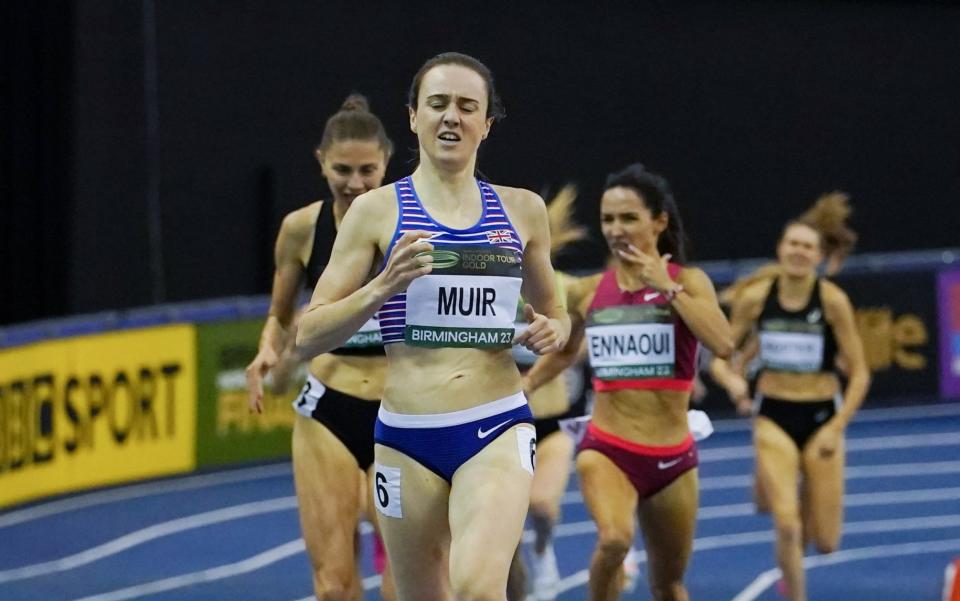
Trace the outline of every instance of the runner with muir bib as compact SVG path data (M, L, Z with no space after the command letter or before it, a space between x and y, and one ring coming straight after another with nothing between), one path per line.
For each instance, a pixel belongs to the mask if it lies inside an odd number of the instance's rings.
M428 60L414 77L409 97L410 128L418 136L420 164L411 176L359 197L343 221L332 254L298 330L298 346L310 355L342 345L371 315L378 314L388 362L385 390L375 432L375 502L400 601L504 600L509 566L522 531L534 469L535 433L517 369L509 349L517 342L542 355L562 348L569 333L569 318L556 292L549 258L550 238L544 202L531 191L488 184L475 178L477 149L502 111L489 69L473 57L448 52ZM529 328L515 337L513 317L522 290ZM367 284L361 275L380 264L380 273Z

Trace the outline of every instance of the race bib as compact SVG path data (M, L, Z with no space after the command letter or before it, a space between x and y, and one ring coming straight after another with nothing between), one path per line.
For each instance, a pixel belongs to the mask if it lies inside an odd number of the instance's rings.
M403 518L402 511L401 486L401 468L390 467L375 463L374 484L374 490L373 501L379 512L386 516L399 519Z
M293 407L297 413L306 417L312 417L313 413L326 390L325 386L317 379L313 376L308 374L307 379L302 388L300 393L292 403Z
M516 429L518 449L521 466L532 475L534 473L536 462L536 432L534 428L530 427L520 427Z
M514 333L514 318L521 288L521 255L515 251L499 247L442 245L438 244L430 254L434 256L434 269L432 273L414 280L407 289L405 342L411 346L432 347L510 348Z
M762 323L759 337L760 345L760 359L764 368L785 371L805 373L820 371L823 359L824 345L823 327L821 323L812 324L783 320L769 320Z
M355 334L342 345L342 348L366 348L379 346L383 345L379 322L375 315L367 320Z
M595 377L604 380L659 378L670 378L674 376L675 360L675 330L671 311L667 305L637 305L610 307L591 311L586 329L589 361Z

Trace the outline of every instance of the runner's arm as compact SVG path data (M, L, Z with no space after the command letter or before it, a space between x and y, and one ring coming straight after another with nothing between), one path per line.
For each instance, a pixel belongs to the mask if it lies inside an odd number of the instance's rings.
M432 257L413 258L415 254L432 250L432 244L417 241L430 235L426 232L407 232L398 240L383 271L364 285L364 280L371 271L381 237L382 212L375 191L358 197L343 219L335 241L329 263L318 281L309 306L300 321L297 336L297 353L304 359L341 347L394 294L406 289L412 279L430 273Z

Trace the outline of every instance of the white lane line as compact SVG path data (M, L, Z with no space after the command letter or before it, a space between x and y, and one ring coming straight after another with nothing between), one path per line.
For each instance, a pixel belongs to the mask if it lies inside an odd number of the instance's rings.
M844 497L844 506L851 507L886 506L891 505L960 500L960 487L921 489L873 493L863 493L849 494ZM698 521L736 517L741 517L757 515L754 503L735 503L737 504L713 505L700 507L697 514ZM554 538L583 535L595 532L595 526L592 520L563 523L556 526L554 532ZM528 543L534 541L534 530L525 530L522 541Z
M240 561L190 573L136 585L108 592L80 598L73 601L122 601L183 588L189 586L216 581L255 571L287 558L305 551L304 539L297 539Z
M858 522L849 522L844 525L844 533L902 532L916 530L933 530L960 527L960 515L943 515L924 518L912 518L888 520L877 520ZM765 530L698 538L694 540L693 552L754 545L762 543L772 543L774 539L773 531ZM584 569L562 579L558 591L558 595L587 583L589 576L589 569ZM641 553L638 559L642 562L646 560L646 555Z
M290 496L232 506L155 524L124 535L96 546L63 558L0 571L0 583L21 580L69 570L112 556L159 538L194 529L238 519L279 511L295 509L297 505L296 496ZM359 524L359 534L364 535L374 532L372 525L365 521Z
M846 442L847 452L856 452L924 447L940 447L944 446L957 447L960 443L960 432L941 432L941 433L853 438L848 438ZM753 458L753 445L743 445L714 448L705 448L700 450L699 459L701 463L706 463L736 459Z
M960 500L960 487L952 488L924 489L871 493L850 494L845 496L843 502L844 507L866 507L905 504L915 505L921 503ZM698 520L704 520L757 515L756 506L752 503L734 504L702 507L698 512Z
M194 572L145 583L77 599L73 601L123 601L229 578L258 570L305 551L305 544L302 538L275 547L251 557L240 561ZM379 587L381 583L381 576L375 575L363 579L362 584L365 591ZM312 601L314 597L305 597L303 601Z
M851 425L855 426L861 423L882 422L940 417L947 417L960 416L960 402L947 402L940 404L931 404L912 407L896 407L859 410ZM743 418L727 418L713 421L715 432L745 432L751 430L751 423L749 419Z
M946 552L960 550L960 539L941 540L907 543L856 548L838 551L831 554L804 558L804 568L808 570L819 567L869 559ZM781 572L778 567L762 573L742 591L735 596L732 601L754 601L781 577Z
M943 462L913 463L867 466L848 466L845 471L845 477L846 481L863 479L897 477L916 477L934 475L960 474L960 461L945 461ZM752 475L735 475L706 477L700 479L700 491L713 490L745 489L752 487L753 479ZM561 499L561 504L579 504L583 501L581 491L576 490L566 492Z
M84 494L33 506L0 515L0 528L6 527L53 515L116 502L156 495L193 490L227 484L286 476L291 475L291 467L288 463L239 469L135 485Z
M129 533L104 543L77 553L58 559L0 571L0 583L22 580L73 569L118 554L131 548L159 538L194 529L238 519L297 508L297 501L295 495L233 506L188 516L152 525Z

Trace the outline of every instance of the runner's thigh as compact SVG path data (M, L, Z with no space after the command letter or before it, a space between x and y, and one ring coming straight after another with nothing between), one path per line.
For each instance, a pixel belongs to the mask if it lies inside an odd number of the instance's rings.
M363 474L359 469L353 456L339 440L323 425L310 418L297 415L292 440L293 469L302 531L316 577L324 580L331 579L342 583L356 576L354 547L356 529L360 516L360 487L363 481Z
M635 535L635 517L639 498L635 488L624 473L606 456L594 450L584 450L577 455L576 465L584 501L596 525L601 542L608 541L631 545Z
M844 476L845 456L845 442L842 438L834 454L829 457L821 457L815 435L806 446L803 453L803 467L805 479L805 490L804 499L807 504L805 514L810 523L805 524L807 534L821 552L830 552L836 549L841 536L843 515Z
M694 469L686 472L665 488L641 502L639 508L640 523L648 555L648 564L653 585L663 585L681 581L692 551L698 505L698 470Z
M450 599L448 571L450 538L448 522L448 503L449 487L445 480L403 453L378 444L375 449L374 499L380 531L387 550L399 601L445 601Z
M518 424L499 436L457 470L454 475L450 497L451 559L451 577L455 590L463 592L505 591L510 563L520 539L529 502L532 474L535 434L533 426L529 424Z
M754 432L753 436L756 455L757 475L762 490L773 514L776 519L794 518L799 520L798 491L800 468L800 454L793 440L777 424L763 416L756 416L754 424Z

